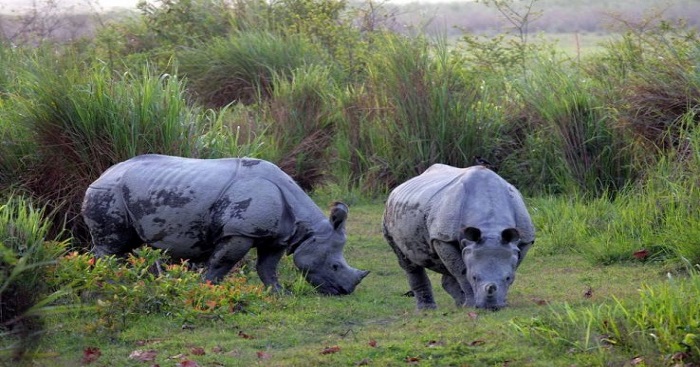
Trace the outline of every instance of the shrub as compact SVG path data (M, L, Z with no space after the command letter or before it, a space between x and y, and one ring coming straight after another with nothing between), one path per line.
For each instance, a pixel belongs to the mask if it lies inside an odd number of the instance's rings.
M10 341L0 348L0 363L8 354L16 362L21 361L37 344L44 328L43 315L48 311L48 303L62 292L52 293L53 289L47 285L46 279L52 270L56 260L65 250L67 243L47 240L49 225L44 219L46 209L36 208L26 199L20 196L11 196L0 205L0 339Z
M186 262L172 263L162 251L144 246L122 260L110 256L97 259L90 254L84 254L74 251L61 258L51 283L56 287L73 281L81 290L63 301L69 303L75 303L89 306L88 310L92 310L96 320L86 328L85 332L114 334L118 333L127 327L129 323L141 316L149 314L156 314L176 317L183 321L190 321L201 316L222 317L231 313L252 310L270 300L262 285L250 283L243 271L234 272L217 285L202 282L202 275L196 267Z

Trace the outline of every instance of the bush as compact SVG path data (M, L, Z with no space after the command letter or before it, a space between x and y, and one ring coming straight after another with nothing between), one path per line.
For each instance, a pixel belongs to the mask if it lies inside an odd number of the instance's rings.
M36 208L26 199L20 196L11 196L0 205L0 339L9 342L0 347L0 362L8 355L17 363L22 360L37 344L43 332L43 315L48 311L46 307L51 300L58 296L62 292L52 293L55 289L47 285L46 281L57 259L65 250L67 243L47 240L49 225L44 219L46 210Z
M61 258L51 281L53 287L73 283L81 289L63 302L89 306L86 310L92 310L96 320L88 325L84 331L91 333L115 334L125 329L129 323L143 315L156 314L175 317L184 322L191 322L202 316L220 318L231 313L251 311L270 300L262 285L249 283L246 275L241 270L228 276L219 284L202 283L202 275L196 267L186 262L172 263L160 250L143 247L121 260L111 256L97 259L90 254L84 254L74 251Z

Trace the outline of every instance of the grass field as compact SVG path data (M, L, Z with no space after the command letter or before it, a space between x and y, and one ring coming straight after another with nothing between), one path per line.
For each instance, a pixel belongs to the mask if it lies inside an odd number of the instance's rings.
M381 366L551 366L596 365L601 356L563 353L545 344L526 339L513 327L512 320L526 320L546 314L567 304L576 309L611 301L613 297L622 300L635 300L641 285L657 283L666 279L660 267L652 265L628 265L594 266L577 255L539 256L536 244L523 263L509 295L510 307L497 312L457 308L440 286L439 276L431 275L438 304L436 311L416 312L413 298L402 295L408 290L407 281L393 254L382 238L380 227L382 203L356 205L351 208L348 225L349 237L345 252L350 265L372 271L352 296L324 297L308 291L281 296L255 312L233 314L222 319L201 320L183 325L182 321L170 317L141 315L119 334L110 336L87 333L91 319L79 316L61 317L50 321L49 332L40 351L42 357L34 362L34 366L74 366L84 362L86 348L98 348L101 354L90 366L139 366L148 365L171 366L351 366L358 365ZM283 259L282 282L289 285L299 281L298 275L291 270L291 258ZM143 362L136 357L150 351L154 357ZM616 359L630 361L636 356L622 353Z

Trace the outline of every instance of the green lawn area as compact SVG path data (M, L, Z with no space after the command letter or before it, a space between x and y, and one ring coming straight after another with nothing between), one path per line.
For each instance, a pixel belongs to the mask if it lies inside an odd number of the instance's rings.
M382 238L380 228L382 203L351 206L348 227L349 238L345 251L348 262L357 268L371 270L370 274L351 296L327 297L308 292L280 296L259 310L233 314L222 319L203 319L185 325L174 317L141 315L117 335L96 335L85 332L92 320L78 316L62 316L51 319L49 323L50 334L42 340L41 358L33 362L35 366L80 366L86 347L98 348L101 354L90 366L353 366L357 365L380 366L552 366L595 365L595 356L574 355L523 337L512 324L512 319L524 320L546 314L566 303L577 309L617 299L632 300L638 297L638 290L643 283L652 284L666 279L660 267L652 265L627 265L595 266L576 255L538 255L537 242L524 261L509 295L510 307L497 312L456 308L450 297L440 287L439 276L431 274L439 309L417 313L413 299L403 295L408 289L407 281L392 252ZM283 259L283 283L292 284L298 276L291 268L291 258ZM134 357L147 351L153 351L155 358L144 362ZM627 362L636 356L621 351L610 350Z

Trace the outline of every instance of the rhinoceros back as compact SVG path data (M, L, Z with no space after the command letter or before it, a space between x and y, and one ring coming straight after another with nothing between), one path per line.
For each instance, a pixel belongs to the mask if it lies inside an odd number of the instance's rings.
M155 155L145 155L135 157L112 167L90 186L86 195L86 204L91 193L111 200L110 206L120 206L121 211L110 207L112 217L125 216L143 241L156 247L166 249L175 257L193 258L204 256L211 251L212 245L219 237L237 235L271 238L282 237L291 230L295 219L287 200L299 200L297 191L301 191L291 178L274 165L266 161L245 158L209 159L195 159ZM324 217L318 208L317 216Z
M489 169L479 166L464 168L458 168L436 163L423 173L407 181L395 189L389 197L385 214L385 224L391 235L398 238L399 242L417 245L418 237L424 245L435 239L447 242L456 241L461 229L467 226L500 229L516 226L524 239L534 238L534 231L521 196L515 188Z

